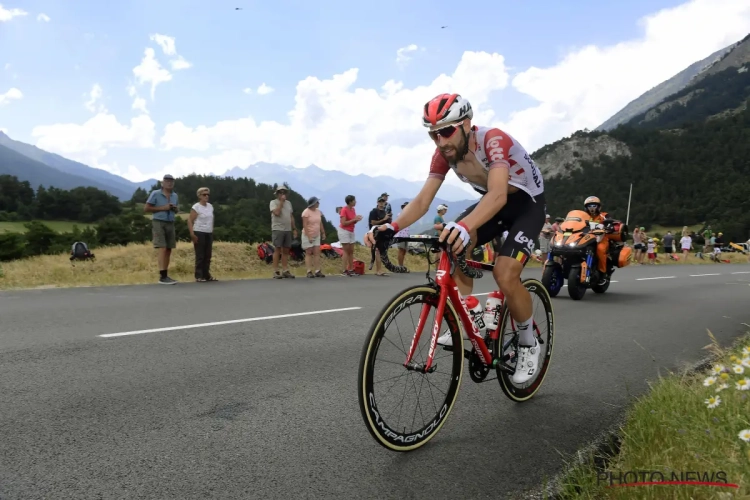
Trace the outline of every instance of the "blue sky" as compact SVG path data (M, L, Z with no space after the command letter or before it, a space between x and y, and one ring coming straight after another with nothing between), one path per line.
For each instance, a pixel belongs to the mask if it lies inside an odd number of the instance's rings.
M134 165L142 173L152 172L186 151L157 151L165 125L178 120L191 127L252 116L255 120L288 123L287 113L294 107L297 82L311 75L323 80L352 68L360 68L355 87L379 89L389 79L401 81L406 89L428 84L441 73L451 75L467 50L502 54L511 77L532 67L551 68L567 55L589 45L605 47L644 36L641 17L685 3L672 0L637 0L613 3L594 1L561 2L546 0L532 2L474 1L461 8L456 2L422 0L365 2L253 2L244 0L207 2L165 0L109 2L78 0L73 2L0 0L3 9L21 8L29 14L0 23L0 96L10 88L20 89L24 97L0 107L0 124L14 139L35 143L31 133L35 126L63 123L83 124L93 116L83 105L94 82L103 87L103 106L123 124L138 115L126 90L146 47L153 47L161 64L168 67L168 59L148 36L158 33L174 37L177 52L192 64L191 68L174 72L172 80L158 85L153 103L146 88L139 88L139 95L145 98L155 129L155 148L110 148L100 164ZM500 119L537 104L537 99L508 85L500 94L492 94L486 104ZM421 48L404 68L396 63L396 50L413 43ZM255 89L263 82L275 90L266 95L241 93L246 86ZM37 22L38 13L49 15L50 22ZM688 64L707 53L686 56ZM634 98L651 86L631 90Z

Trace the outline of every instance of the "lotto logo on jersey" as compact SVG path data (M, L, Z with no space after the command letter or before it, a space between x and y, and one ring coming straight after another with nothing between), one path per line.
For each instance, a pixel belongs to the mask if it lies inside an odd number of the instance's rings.
M501 136L496 136L491 139L487 144L487 156L491 162L500 161L505 159L504 154L504 150L501 146L501 140L504 138Z
M535 244L533 240L529 238L524 235L523 231L518 232L513 240L524 245L528 248L530 254L533 251Z

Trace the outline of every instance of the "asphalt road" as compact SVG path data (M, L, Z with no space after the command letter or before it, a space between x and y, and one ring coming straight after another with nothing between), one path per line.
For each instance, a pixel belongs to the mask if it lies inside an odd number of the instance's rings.
M617 420L632 397L643 393L659 373L703 358L708 327L724 345L747 329L741 323L750 323L750 265L704 266L634 266L618 271L608 292L572 302L564 289L553 302L557 321L555 348L550 371L540 392L529 402L515 405L503 395L496 381L477 385L465 376L457 404L444 428L425 448L408 454L394 454L377 445L365 429L357 404L357 366L366 331L375 314L392 295L409 284L424 281L424 274L200 283L7 292L0 292L0 499L56 498L511 498L536 487L561 469L561 454L570 454ZM493 289L489 276L477 283L475 293ZM539 277L539 268L524 274Z

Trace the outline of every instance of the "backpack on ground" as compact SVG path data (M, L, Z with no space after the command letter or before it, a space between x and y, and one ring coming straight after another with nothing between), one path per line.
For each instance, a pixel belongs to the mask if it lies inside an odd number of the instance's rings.
M258 245L257 252L259 259L264 261L267 263L271 263L273 260L273 255L275 250L273 246L268 242L263 242Z
M89 250L87 244L81 241L76 241L72 246L71 251L71 255L70 260L80 260L82 261L95 259L95 255Z

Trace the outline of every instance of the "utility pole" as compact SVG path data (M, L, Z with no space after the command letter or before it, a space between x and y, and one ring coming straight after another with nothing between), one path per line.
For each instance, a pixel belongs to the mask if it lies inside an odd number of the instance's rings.
M631 205L632 193L633 184L631 182L630 187L630 191L628 205L626 220L626 225L628 225L629 221L629 217L630 209Z

